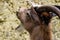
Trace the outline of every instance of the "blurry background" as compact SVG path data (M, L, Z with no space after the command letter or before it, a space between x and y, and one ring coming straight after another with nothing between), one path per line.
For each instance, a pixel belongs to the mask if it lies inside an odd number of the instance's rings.
M36 3L36 4L49 5L60 5L60 0L0 0L0 40L30 40L29 34L23 27L22 25L21 27L21 22L19 20L16 15L16 11L20 8L18 7L25 7L30 8L31 4L30 5L29 1L32 2ZM55 17L53 17L51 22L52 24L52 28L53 36L53 40L60 40L60 21L57 16ZM14 29L18 26L20 25L20 29L19 27L18 30L16 30Z

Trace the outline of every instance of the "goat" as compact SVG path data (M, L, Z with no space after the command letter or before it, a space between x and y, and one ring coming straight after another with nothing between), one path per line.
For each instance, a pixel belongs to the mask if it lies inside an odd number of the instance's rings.
M53 12L55 14L60 18L60 11L57 7L53 6L49 6L45 5L47 6L36 7L32 7L29 9L23 7L19 9L18 13L17 11L17 16L20 21L21 21L24 26L24 27L30 34L30 36L31 40L52 40L52 34L50 22L51 22L51 18L54 16L52 16Z

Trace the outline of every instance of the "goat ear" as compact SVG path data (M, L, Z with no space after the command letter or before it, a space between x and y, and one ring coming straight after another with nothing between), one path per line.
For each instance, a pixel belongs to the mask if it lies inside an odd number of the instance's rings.
M30 13L34 20L39 22L40 21L36 11L35 11L34 7L31 7L31 9Z

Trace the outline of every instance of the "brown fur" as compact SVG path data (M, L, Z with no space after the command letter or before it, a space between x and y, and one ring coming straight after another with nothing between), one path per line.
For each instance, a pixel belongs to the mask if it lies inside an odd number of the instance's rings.
M53 12L59 16L60 18L60 10L57 8L53 6L44 6L40 7L35 7L37 8L31 7L31 9L22 8L18 11L17 16L21 21L25 28L30 34L31 40L52 40L51 37L51 27L50 22L52 17L50 13L48 12ZM22 11L22 9L23 9L23 10Z

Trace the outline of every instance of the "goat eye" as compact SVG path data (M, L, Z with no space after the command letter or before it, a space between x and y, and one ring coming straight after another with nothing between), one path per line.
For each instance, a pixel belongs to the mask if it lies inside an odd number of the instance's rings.
M30 16L27 12L27 17L29 17Z
M30 18L30 16L28 12L26 17L29 18Z
M30 17L31 17L30 10L27 11L27 16Z

